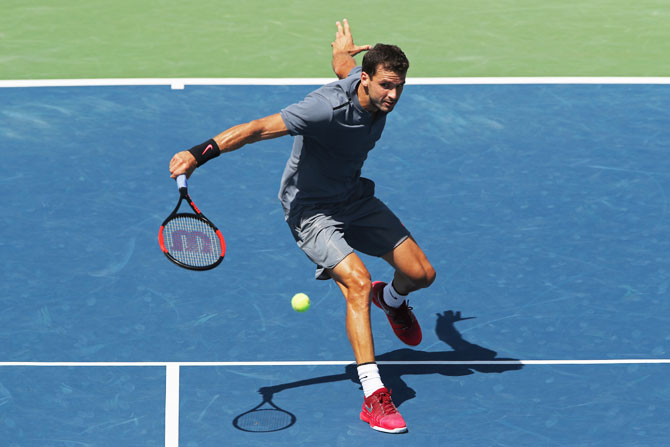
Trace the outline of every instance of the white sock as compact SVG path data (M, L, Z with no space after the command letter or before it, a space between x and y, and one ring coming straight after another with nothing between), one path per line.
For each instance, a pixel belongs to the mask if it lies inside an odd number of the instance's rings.
M363 388L363 391L366 398L373 394L376 391L384 387L379 374L378 368L376 363L367 363L358 366L357 369L360 382Z
M387 305L391 307L396 308L400 307L406 299L407 295L402 295L398 293L392 285L392 282L385 286L383 293L383 297L384 301Z

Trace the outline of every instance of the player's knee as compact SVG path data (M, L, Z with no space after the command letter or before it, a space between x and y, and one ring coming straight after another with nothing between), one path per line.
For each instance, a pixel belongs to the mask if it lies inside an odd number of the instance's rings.
M370 302L371 284L371 278L369 273L366 271L351 276L346 283L348 293L347 294L347 300L349 304L359 307L369 307Z
M436 278L436 271L430 264L426 270L425 282L425 286L423 287L428 287L433 284Z
M432 265L428 264L421 267L418 271L416 275L411 279L417 289L425 288L429 287L435 280L436 276L436 273Z
M369 274L365 275L362 275L354 280L352 284L352 290L355 295L363 297L367 299L370 295L371 291L371 279Z

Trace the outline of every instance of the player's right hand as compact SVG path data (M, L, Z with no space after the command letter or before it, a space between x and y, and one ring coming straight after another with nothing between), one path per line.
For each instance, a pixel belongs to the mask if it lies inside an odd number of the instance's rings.
M175 154L171 160L169 166L171 178L175 178L180 175L185 174L188 179L195 169L196 169L197 165L195 157L188 151L182 151Z

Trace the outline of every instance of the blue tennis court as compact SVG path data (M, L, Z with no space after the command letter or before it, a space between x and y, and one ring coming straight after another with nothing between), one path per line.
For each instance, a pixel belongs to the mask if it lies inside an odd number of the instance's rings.
M197 171L189 182L190 193L202 211L221 228L227 243L226 260L212 272L183 271L166 260L157 245L158 226L176 204L177 190L167 171L170 156L232 125L274 113L316 88L312 85L245 85L187 86L181 91L165 86L115 86L0 88L0 145L5 168L1 247L4 256L0 299L0 439L5 446L293 446L297 445L606 446L658 446L670 440L669 350L670 224L668 219L670 186L670 85L659 84L548 84L408 85L363 173L377 183L377 192L410 229L437 270L437 282L411 299L424 331L424 342L409 350L395 338L381 311L373 308L373 328L381 372L410 428L406 435L392 436L375 432L358 419L362 398L344 325L345 301L334 283L313 281L313 266L295 245L275 194L292 142L289 137L263 142L223 156ZM260 388L271 394L273 404L296 417L291 427L269 433L246 432L233 425L236 418L262 403ZM374 280L389 280L393 270L381 260L364 257ZM292 311L289 300L296 291L309 294L313 307L303 315ZM179 440L166 439L166 422L178 417Z

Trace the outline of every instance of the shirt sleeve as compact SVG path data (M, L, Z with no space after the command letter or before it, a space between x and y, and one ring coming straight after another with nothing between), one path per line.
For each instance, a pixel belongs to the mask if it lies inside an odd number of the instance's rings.
M359 77L362 72L362 66L357 66L353 67L347 76L348 77L354 76Z
M320 94L313 92L300 102L291 105L281 110L280 114L291 136L299 135L310 136L319 134L331 121L333 114L333 110L331 104Z

